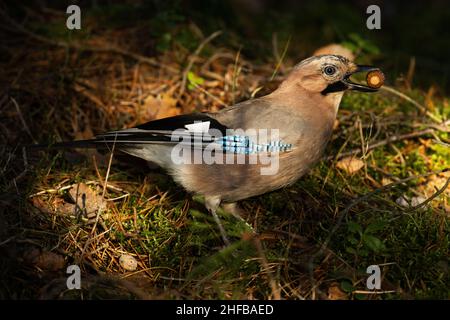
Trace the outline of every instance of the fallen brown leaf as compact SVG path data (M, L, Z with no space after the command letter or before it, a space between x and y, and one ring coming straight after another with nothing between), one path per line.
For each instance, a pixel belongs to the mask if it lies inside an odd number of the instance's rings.
M331 300L347 300L348 298L347 294L340 289L338 284L332 284L328 289L328 299Z
M364 167L364 162L360 159L353 157L345 157L336 163L336 167L350 174L352 174L358 171L362 168Z
M166 92L157 96L150 95L145 99L143 104L140 109L140 115L147 120L164 118L174 116L180 114L180 110L176 106L177 101L170 93Z
M83 183L79 183L73 187L69 190L69 194L77 207L81 210L86 217L90 217L95 216L98 210L103 210L106 206L106 202L99 193L98 191L95 191ZM71 212L71 207L66 205L66 208L64 208L66 211Z
M38 197L33 197L31 200L33 206L39 210L41 212L45 214L52 214L53 212L53 210L49 204Z
M335 44L330 44L316 50L313 54L314 56L321 55L329 54L340 55L352 61L356 58L355 57L351 50L342 46L343 45Z
M50 271L57 271L63 269L65 265L65 260L61 255L48 251L42 251L36 247L32 249L28 250L24 253L24 260L28 263L37 267L43 270Z
M385 186L389 184L393 183L393 180L389 179L390 178L383 177L381 182L382 186Z

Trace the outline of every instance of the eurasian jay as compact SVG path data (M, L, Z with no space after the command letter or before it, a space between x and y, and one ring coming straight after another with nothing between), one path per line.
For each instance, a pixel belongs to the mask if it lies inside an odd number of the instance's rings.
M293 183L307 172L312 165L320 159L326 145L330 138L340 102L345 90L355 90L365 92L376 92L377 88L355 83L348 78L356 72L380 72L378 68L357 65L342 56L334 55L322 55L308 58L297 64L276 90L269 94L258 98L248 100L225 108L216 113L196 113L155 120L130 129L114 131L99 135L90 140L57 143L52 147L81 147L110 148L114 145L115 149L157 164L166 170L174 179L188 191L205 196L205 205L214 217L224 242L229 245L229 240L216 212L221 203L227 205L226 210L235 211L237 201L278 189Z

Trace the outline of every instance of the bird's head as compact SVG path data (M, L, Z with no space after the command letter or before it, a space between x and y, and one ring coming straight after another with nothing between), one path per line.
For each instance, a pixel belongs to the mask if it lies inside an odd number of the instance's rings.
M294 104L302 106L311 104L312 103L304 104L305 99L314 99L313 105L317 106L321 105L327 108L323 110L331 110L336 114L344 92L348 90L354 90L364 92L376 92L383 83L384 77L382 73L379 69L374 67L355 64L346 58L338 55L321 55L308 58L296 65L286 79L281 84L274 94L284 94L284 100L291 100ZM367 79L371 86L356 83L351 81L350 77L354 74L359 72L367 72Z
M319 56L314 56L304 60L296 65L285 81L281 84L280 88L287 87L300 87L310 93L318 93L322 95L338 95L342 96L342 93L347 90L353 90L365 92L377 92L379 87L372 87L361 84L355 83L350 80L350 76L359 72L366 72L377 71L381 73L379 69L375 67L355 64L344 57L337 55L321 55Z

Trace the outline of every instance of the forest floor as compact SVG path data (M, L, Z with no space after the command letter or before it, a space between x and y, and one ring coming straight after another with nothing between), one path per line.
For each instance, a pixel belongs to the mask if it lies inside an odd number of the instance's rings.
M156 52L148 52L144 27L101 28L98 14L84 17L85 28L74 36L59 25L65 18L64 12L48 11L44 28L32 23L21 24L4 16L0 85L0 189L0 298L50 298L237 299L393 299L449 298L448 254L449 250L450 178L450 109L449 100L435 86L425 90L413 87L414 67L404 76L398 74L377 94L346 93L342 102L333 135L323 160L307 175L292 186L241 202L248 215L245 223L224 212L219 214L234 243L225 249L214 221L202 204L202 199L188 194L160 169L151 169L142 161L122 155L81 150L60 152L53 150L31 151L21 147L27 144L85 139L109 130L127 128L155 119L197 111L217 111L227 105L269 92L283 79L293 65L313 52L305 52L295 58L285 54L289 44L274 38L272 54L257 60L247 57L235 46L229 46L221 39L230 38L244 46L244 40L223 32L205 34L194 24L188 24L157 40L147 39ZM82 290L66 290L67 265L78 264L82 271ZM374 293L366 288L367 267L379 264L382 274L382 287ZM372 59L357 44L352 48L359 62ZM80 213L75 203L79 194L85 194L86 211ZM249 236L252 229L258 236Z

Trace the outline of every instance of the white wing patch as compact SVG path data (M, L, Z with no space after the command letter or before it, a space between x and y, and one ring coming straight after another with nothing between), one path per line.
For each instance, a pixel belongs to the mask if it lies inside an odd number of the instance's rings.
M186 125L185 126L185 127L188 131L196 133L207 133L209 130L210 125L210 121L201 122L197 121L192 124Z

